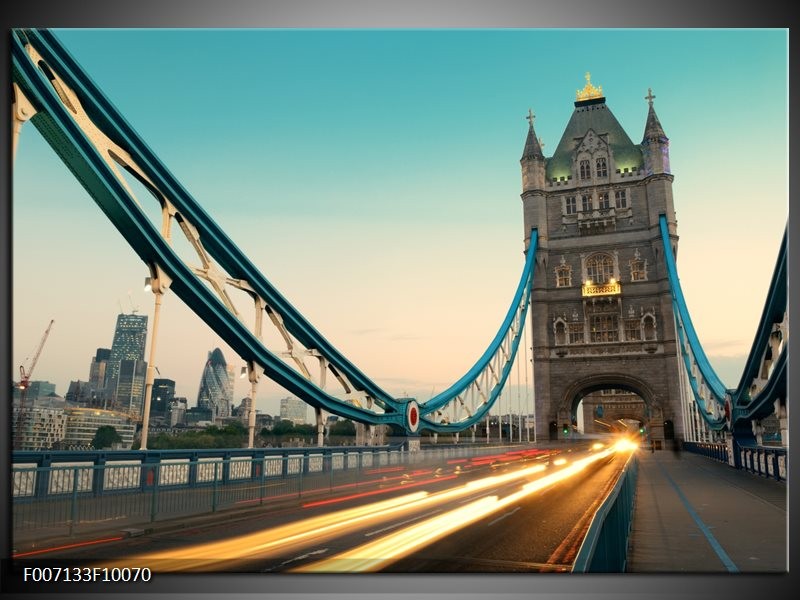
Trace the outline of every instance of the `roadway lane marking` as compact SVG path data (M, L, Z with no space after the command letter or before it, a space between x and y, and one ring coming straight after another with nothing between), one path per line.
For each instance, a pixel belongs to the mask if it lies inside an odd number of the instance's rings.
M439 509L432 511L404 521L396 523L378 530L377 530L363 534L367 537L381 533L412 522L434 514L441 512L442 509Z
M486 491L484 493L477 497L477 498L481 498L490 495L500 489L500 487L496 487L496 488ZM458 504L465 504L473 501L476 500L476 496L471 496L466 499L458 502Z
M676 483L667 472L665 467L659 462L659 466L667 479L673 487L690 515L696 523L719 558L728 571L736 574L740 571L735 564L730 558L716 539L711 532L709 527L702 521Z
M328 548L321 549L306 553L290 559L283 562L278 565L280 567L299 560L302 560L315 555L324 553L328 551Z
M514 510L504 514L488 523L486 527L491 526L507 517L512 515L518 511L521 507L517 506Z

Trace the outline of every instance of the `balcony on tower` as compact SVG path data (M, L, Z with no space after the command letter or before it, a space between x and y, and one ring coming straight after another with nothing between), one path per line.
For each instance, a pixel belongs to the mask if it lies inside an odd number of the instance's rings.
M589 280L588 280L582 284L582 296L587 297L608 296L621 294L621 284L616 279L612 278L607 282L603 283L595 283Z
M577 212L577 223L580 234L601 233L608 230L616 229L616 224L617 216L615 207L599 208Z

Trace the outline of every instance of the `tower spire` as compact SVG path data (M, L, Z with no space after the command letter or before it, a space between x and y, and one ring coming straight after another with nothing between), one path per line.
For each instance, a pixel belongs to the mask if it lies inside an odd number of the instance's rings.
M541 144L536 136L533 123L535 118L533 111L529 108L528 114L525 118L529 123L529 129L523 153L522 159L530 158L543 160L545 158L542 149Z
M653 100L657 97L652 94L652 89L648 87L648 95L643 98L648 101L649 106L643 141L649 140L666 142L668 140L657 116L653 104Z

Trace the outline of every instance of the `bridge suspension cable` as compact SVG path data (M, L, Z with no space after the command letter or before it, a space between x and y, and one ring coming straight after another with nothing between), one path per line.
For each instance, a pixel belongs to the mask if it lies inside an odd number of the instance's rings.
M661 214L659 223L673 306L676 321L677 341L691 391L699 413L711 430L733 429L737 422L767 416L775 410L774 403L776 399L785 398L786 390L785 374L788 343L788 314L786 308L786 232L783 238L764 307L755 338L746 362L742 377L737 388L727 390L712 367L696 334L680 285L666 217Z
M15 30L12 36L12 60L15 116L31 121L166 290L170 289L244 360L253 386L262 374L314 407L368 425L395 424L411 434L424 427L436 432L458 432L480 422L500 396L515 357L530 300L537 235L533 230L522 276L507 316L489 347L470 370L448 389L425 402L392 396L348 360L301 315L260 272L167 169L50 30ZM123 175L127 174L140 183L160 206L161 227L154 226ZM178 228L196 255L194 265L182 259L172 247L172 230ZM284 347L268 350L261 336L265 313ZM236 289L251 300L256 319L248 325L233 297ZM340 388L331 390L328 375Z

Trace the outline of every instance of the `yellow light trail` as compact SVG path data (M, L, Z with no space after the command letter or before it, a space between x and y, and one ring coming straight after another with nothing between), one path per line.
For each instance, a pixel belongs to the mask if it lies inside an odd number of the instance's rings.
M212 570L221 563L229 567L232 561L243 560L253 556L264 557L273 556L327 540L347 530L382 522L389 518L396 518L504 484L524 479L545 470L547 466L539 464L511 472L471 481L452 489L434 493L420 492L309 518L229 539L199 544L182 548L139 555L102 563L102 566L147 567L156 572ZM468 524L471 513L477 519L506 505L495 496L481 499L443 515L437 529L450 531ZM487 512L489 507L497 507ZM591 457L596 460L599 455Z
M350 572L377 571L427 545L453 532L514 504L532 494L578 473L589 465L614 453L632 450L636 447L625 440L619 442L613 447L576 461L565 468L525 484L522 489L501 499L496 496L486 497L460 508L405 528L401 530L332 557L292 569L291 572Z

